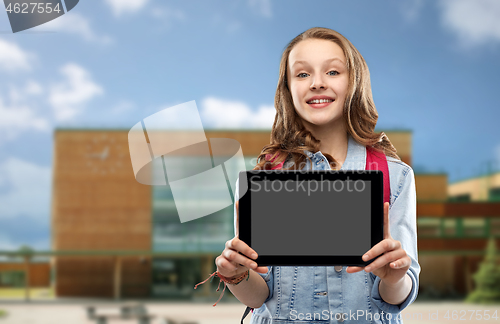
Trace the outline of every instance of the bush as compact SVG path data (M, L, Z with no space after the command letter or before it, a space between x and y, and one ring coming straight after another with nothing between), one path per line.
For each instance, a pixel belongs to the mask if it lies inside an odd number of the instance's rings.
M468 295L465 301L467 302L487 304L500 302L500 267L499 262L500 258L496 252L496 244L494 238L491 236L487 245L485 258L479 267L478 271L473 276L476 286L475 290Z

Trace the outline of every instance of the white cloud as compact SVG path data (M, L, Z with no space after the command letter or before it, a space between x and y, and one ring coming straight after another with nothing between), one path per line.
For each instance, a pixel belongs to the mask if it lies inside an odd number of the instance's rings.
M476 0L472 1L466 0L441 0L439 4L442 11L442 23L444 27L456 34L461 45L465 47L470 47L484 44L490 41L500 42L500 1L496 0Z
M48 29L61 32L78 35L84 38L86 41L103 43L104 44L108 44L112 42L111 38L108 36L98 36L92 29L88 20L83 16L77 13L72 12L69 14L64 15L47 23L42 25L44 29Z
M12 140L18 137L21 133L32 130L37 131L47 132L51 129L49 120L39 114L39 105L40 97L44 92L43 87L37 82L33 80L28 80L25 85L20 87L12 85L8 86L7 96L0 95L0 143Z
M248 0L248 5L258 12L258 14L264 17L268 18L272 17L271 1L269 0Z
M148 2L150 0L105 0L105 1L110 7L114 15L118 17L122 15L122 14L133 13L140 11Z
M104 93L103 88L92 80L89 72L80 66L72 63L69 63L62 67L60 71L66 79L50 87L49 101L52 106L56 120L61 121L71 120L85 109L85 104L96 96Z
M34 97L43 94L44 91L42 86L37 82L31 79L29 79L26 83L24 87L18 88L14 86L10 86L9 95L11 101L11 105L19 105L26 104Z
M29 79L25 87L24 92L29 95L39 95L43 93L43 87L37 82Z
M34 55L23 50L17 44L0 39L0 69L9 72L16 72L22 70L31 70L31 60L32 62Z
M25 104L6 105L0 96L0 142L15 139L20 134L28 130L47 131L50 129L50 125L47 119L38 116L33 108ZM17 93L14 90L13 93ZM10 96L13 96L12 92Z
M256 111L252 110L249 106L242 102L236 101L230 101L211 97L207 97L202 102L201 117L205 126L212 128L256 128L271 129L273 123L276 111L274 107L272 106L261 105Z
M13 157L11 157L0 164L0 173L10 185L10 190L0 196L0 219L10 219L23 217L27 219L35 219L43 221L47 218L50 213L51 175L51 168L41 166Z

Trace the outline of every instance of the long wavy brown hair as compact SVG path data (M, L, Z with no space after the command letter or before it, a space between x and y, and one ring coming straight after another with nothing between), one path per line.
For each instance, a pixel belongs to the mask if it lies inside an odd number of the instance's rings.
M275 105L276 113L271 133L270 144L264 146L257 159L257 164L253 170L267 170L277 166L283 162L293 161L292 165L286 169L300 169L309 157L302 151L307 150L313 153L319 151L320 143L303 125L300 117L295 110L291 93L287 83L287 67L291 50L301 41L307 39L319 39L330 40L341 47L347 60L346 66L349 74L348 88L343 109L343 119L346 131L359 143L366 146L371 146L376 150L399 160L396 150L384 132L375 133L374 128L379 117L373 101L368 67L363 57L353 45L342 34L327 28L315 27L307 30L295 37L286 47L281 57L278 84L275 96ZM329 154L323 153L333 169L337 169L337 161Z

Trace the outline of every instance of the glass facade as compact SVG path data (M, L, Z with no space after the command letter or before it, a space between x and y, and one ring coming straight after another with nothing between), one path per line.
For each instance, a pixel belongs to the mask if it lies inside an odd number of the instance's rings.
M13 270L11 271L4 271L0 273L0 286L3 287L24 287L25 285L25 277L26 275L24 271L17 270Z
M500 236L500 220L496 218L459 217L453 217L441 218L420 216L417 220L418 236L424 238L487 238L491 236L498 237Z
M500 188L498 187L494 188L491 188L489 191L489 201L496 202L500 202Z
M469 194L463 194L461 195L460 195L449 197L449 201L454 202L470 202L471 200L471 195Z
M221 253L225 246L225 242L234 236L233 221L233 204L212 214L190 221L181 223L170 186L152 186L152 248L154 252L172 253L172 257L155 258L153 262L152 277L153 281L152 296L173 297L187 297L193 294L193 282L199 282L206 278L199 273L202 268L200 255L206 255L214 258ZM184 168L185 176L191 175L188 169L199 170L200 166L196 157L178 157L179 168ZM234 164L225 163L225 174L235 179L239 171ZM251 159L245 159L245 165L248 171L253 168ZM210 203L210 201L202 201L194 197L192 204L203 204ZM234 201L230 182L226 176L227 189ZM161 169L155 176L164 176ZM211 200L210 195L206 195L204 200ZM214 268L216 263L212 262Z

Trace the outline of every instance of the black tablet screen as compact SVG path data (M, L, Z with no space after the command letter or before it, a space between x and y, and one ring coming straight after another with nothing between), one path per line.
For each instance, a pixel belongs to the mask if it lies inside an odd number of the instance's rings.
M340 255L348 256L361 255L368 251L371 247L371 181L365 180L348 181L333 180L312 181L270 180L262 180L254 183L250 176L250 189L252 193L251 208L252 212L251 233L252 247L261 255L299 255L322 256Z

